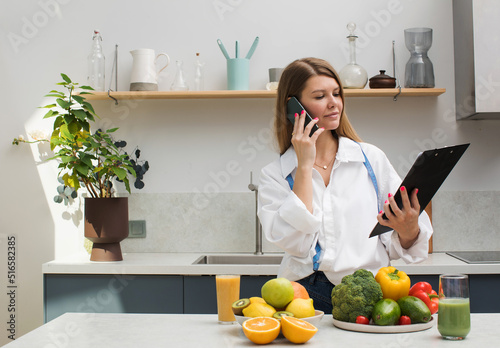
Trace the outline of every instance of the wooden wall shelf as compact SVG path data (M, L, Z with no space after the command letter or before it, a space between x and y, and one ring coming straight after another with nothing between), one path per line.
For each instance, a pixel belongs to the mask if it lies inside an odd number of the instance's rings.
M259 90L243 91L221 90L215 91L146 91L142 92L134 91L119 91L115 92L111 91L108 97L108 92L93 92L93 95L85 95L86 99L91 100L101 100L112 99L110 96L118 100L137 99L216 99L239 98L276 98L276 91ZM408 96L412 97L425 96L438 96L445 93L446 89L442 88L405 88L401 89L401 94L398 95L399 90L395 88L393 89L344 89L345 97L383 97Z

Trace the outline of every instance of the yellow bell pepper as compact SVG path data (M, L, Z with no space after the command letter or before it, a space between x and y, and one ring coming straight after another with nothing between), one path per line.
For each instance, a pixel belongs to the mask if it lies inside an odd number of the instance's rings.
M408 295L410 288L411 283L410 279L406 273L398 270L394 267L390 266L388 267L384 267L380 269L375 277L376 281L380 284L383 294L383 298L388 298L392 299L396 301L400 298Z

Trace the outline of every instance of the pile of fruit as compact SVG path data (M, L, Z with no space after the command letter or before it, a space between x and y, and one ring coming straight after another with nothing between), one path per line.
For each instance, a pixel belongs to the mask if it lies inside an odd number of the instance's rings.
M360 324L368 324L372 322L377 325L404 325L429 322L438 309L438 296L429 283L425 282L419 282L411 286L411 280L405 273L392 267L385 267L380 269L375 277L369 272L365 270L358 270L351 275L345 276L340 284L336 286L332 292L333 318L339 320L353 322Z
M232 309L235 315L248 317L252 318L245 321L242 326L244 334L253 342L259 344L266 344L272 342L282 332L283 336L293 343L304 343L314 336L318 330L315 326L301 319L316 315L312 300L307 291L301 284L287 280L286 278L276 278L268 281L261 288L261 297L257 297L243 298L236 301L232 304Z

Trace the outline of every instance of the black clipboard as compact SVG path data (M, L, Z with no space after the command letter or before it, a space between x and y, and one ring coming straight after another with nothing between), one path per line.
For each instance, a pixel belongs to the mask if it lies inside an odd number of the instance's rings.
M417 158L406 176L400 186L405 186L409 194L416 188L418 188L418 198L420 206L420 214L424 210L463 154L470 144L465 144L424 151ZM373 237L392 230L391 228L377 223L368 237ZM402 200L399 188L393 196L399 208L402 208Z

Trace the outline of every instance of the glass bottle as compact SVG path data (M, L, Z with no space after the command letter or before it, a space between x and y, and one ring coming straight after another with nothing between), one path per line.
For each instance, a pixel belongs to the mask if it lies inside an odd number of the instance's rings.
M411 55L409 60L406 65L405 72L405 87L410 88L433 88L435 84L434 78L433 65L427 54L432 44L432 28L411 28L404 30L405 40L405 44Z
M368 80L368 76L366 70L361 66L356 63L356 40L358 37L354 35L354 31L356 28L356 24L351 22L347 24L347 28L350 34L347 37L349 41L349 45L350 61L347 65L340 70L339 75L344 88L360 89L364 88Z
M183 65L183 61L181 60L177 60L176 63L177 67L177 71L173 82L171 86L171 90L174 91L188 91L189 89L184 76L184 73L182 65Z
M88 57L88 69L87 84L92 87L97 91L105 91L105 58L102 51L102 46L101 44L102 38L99 30L94 30L92 47L90 53Z
M196 91L200 91L204 90L204 69L205 63L200 60L200 54L196 53L197 58L195 62L195 69L194 90Z

